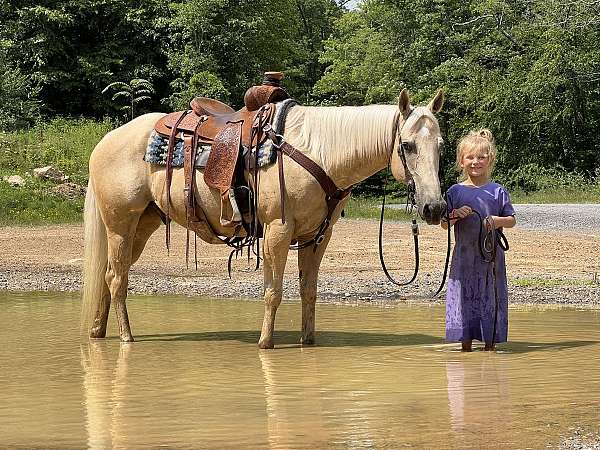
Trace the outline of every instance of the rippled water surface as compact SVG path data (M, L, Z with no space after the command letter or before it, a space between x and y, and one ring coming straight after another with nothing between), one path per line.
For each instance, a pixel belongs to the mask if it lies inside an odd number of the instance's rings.
M168 297L132 297L128 303L136 343L120 345L111 310L109 339L90 343L78 335L79 302L76 296L64 294L0 294L0 447L58 447L133 448L156 446L218 448L397 448L401 447L456 448L472 447L539 448L594 442L600 432L600 311L511 309L509 342L496 353L457 353L457 344L443 345L443 307L403 306L388 308L317 305L318 347L299 348L300 309L298 303L283 303L278 313L275 351L260 351L256 345L262 318L262 303Z

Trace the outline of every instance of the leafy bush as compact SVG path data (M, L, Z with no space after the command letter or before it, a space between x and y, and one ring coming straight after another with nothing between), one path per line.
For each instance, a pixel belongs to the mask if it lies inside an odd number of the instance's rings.
M530 163L505 172L495 178L510 190L519 190L528 193L536 191L553 190L558 190L568 188L581 188L587 185L593 184L593 181L577 173L567 171L563 168L559 167L550 168L542 167L534 163Z
M19 69L5 68L0 68L0 130L14 130L32 125L38 119L40 112L40 103L37 98L40 88L32 83L29 77L21 72ZM0 65L4 61L0 57Z
M227 101L230 94L223 84L222 80L210 72L203 71L193 75L187 84L180 79L171 82L171 86L176 92L166 99L166 103L172 108L176 110L185 109L189 108L189 101L195 97L202 96L217 99L223 101Z

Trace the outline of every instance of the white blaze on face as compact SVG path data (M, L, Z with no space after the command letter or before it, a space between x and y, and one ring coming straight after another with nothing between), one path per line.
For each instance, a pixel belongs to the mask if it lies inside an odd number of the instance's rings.
M438 201L441 197L439 180L438 176L439 160L439 143L441 139L439 128L435 120L428 119L420 120L425 114L425 108L422 108L419 115L414 120L413 124L407 123L408 127L417 123L421 125L412 131L407 138L413 141L416 145L417 155L409 161L407 157L407 162L412 173L415 182L417 193L417 202L420 208L427 203Z

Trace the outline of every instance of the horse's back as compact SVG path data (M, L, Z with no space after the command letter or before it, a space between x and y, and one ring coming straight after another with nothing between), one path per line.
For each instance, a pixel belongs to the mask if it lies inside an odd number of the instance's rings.
M124 152L144 152L146 147L147 142L156 122L166 114L162 113L149 113L138 117L115 129L106 134L96 146L91 156L91 160L98 157L105 158L118 155L122 155L121 160L127 156Z

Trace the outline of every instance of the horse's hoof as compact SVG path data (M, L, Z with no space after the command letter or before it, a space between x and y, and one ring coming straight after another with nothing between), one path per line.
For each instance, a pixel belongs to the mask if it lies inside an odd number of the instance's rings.
M312 337L301 337L300 342L301 345L304 346L314 346L315 344L315 340L314 336L310 336Z
M104 329L100 327L95 327L90 330L89 337L92 339L98 339L105 338L106 336L106 329Z
M274 347L273 341L271 340L260 340L258 343L258 347L261 349L273 349Z

